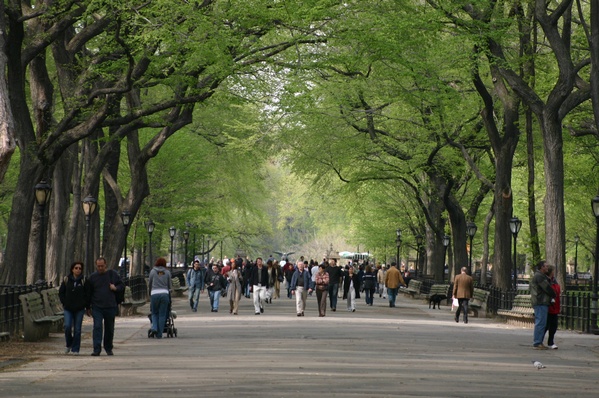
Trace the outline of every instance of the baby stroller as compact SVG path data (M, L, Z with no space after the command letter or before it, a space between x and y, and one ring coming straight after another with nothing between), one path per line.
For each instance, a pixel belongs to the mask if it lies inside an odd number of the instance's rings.
M167 312L167 316L163 332L163 335L166 335L167 338L177 337L177 329L174 324L174 320L177 316L176 311L172 311L171 307L171 303L169 301ZM151 328L148 331L148 338L153 338L156 336ZM152 315L151 313L147 316L152 324Z

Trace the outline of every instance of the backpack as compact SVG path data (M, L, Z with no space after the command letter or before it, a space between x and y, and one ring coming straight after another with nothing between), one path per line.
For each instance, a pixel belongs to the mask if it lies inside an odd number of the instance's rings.
M115 296L116 304L119 305L123 302L124 302L125 295L124 292L125 289L121 289L121 290L118 289L114 292ZM112 270L111 269L110 278L110 283L113 283L113 274L116 274L116 271Z

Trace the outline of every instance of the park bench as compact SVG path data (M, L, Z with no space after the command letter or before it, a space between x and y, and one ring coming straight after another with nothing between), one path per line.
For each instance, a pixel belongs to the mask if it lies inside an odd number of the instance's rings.
M131 288L126 285L124 293L124 300L121 304L121 316L129 315L133 315L137 313L137 308L138 308L146 304L146 300L134 300L133 297Z
M6 341L10 340L10 333L8 332L0 332L0 341Z
M432 285L429 292L426 296L427 301L431 297L436 294L439 295L443 295L447 297L451 296L448 294L449 288L450 286L446 284L435 284L433 285Z
M399 290L402 292L406 294L411 296L413 298L418 295L420 294L420 292L422 285L422 281L417 280L415 279L411 279L409 283L407 287L407 288Z
M63 306L60 300L58 288L51 288L40 291L44 305L44 313L49 316L53 315L60 316L64 316L64 311ZM54 332L63 332L63 325L59 323L55 325L57 328L50 331Z
M515 296L511 310L498 310L497 315L505 318L507 324L511 324L516 326L531 327L534 325L534 311L531 302L531 297L528 293L524 295L517 295Z
M48 337L50 330L64 324L64 320L62 315L47 315L44 310L44 306L41 294L36 292L31 292L31 293L20 295L19 300L21 301L24 324L24 341L30 342L33 341L37 341Z
M174 296L177 297L182 297L184 292L188 290L188 286L183 286L182 288L180 280L178 277L173 277L172 280L172 291Z
M479 311L486 315L487 307L487 302L490 292L484 289L474 288L473 297L469 301L469 311L470 309L475 317L479 317Z

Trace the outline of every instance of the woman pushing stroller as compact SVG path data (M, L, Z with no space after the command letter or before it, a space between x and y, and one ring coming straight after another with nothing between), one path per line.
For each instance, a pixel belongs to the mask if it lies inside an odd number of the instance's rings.
M162 338L163 332L169 312L171 300L170 293L172 286L172 280L170 271L166 269L166 260L162 257L157 259L154 266L149 275L150 304L152 327L148 337Z

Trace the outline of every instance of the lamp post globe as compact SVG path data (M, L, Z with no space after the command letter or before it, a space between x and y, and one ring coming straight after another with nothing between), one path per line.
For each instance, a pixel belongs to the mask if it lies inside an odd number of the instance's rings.
M152 248L152 234L154 231L155 227L155 223L150 219L146 222L146 227L149 237L149 267L153 267ZM143 270L142 273L143 275Z
M42 180L34 186L36 201L39 207L40 215L40 251L39 255L40 259L38 281L43 281L47 278L45 277L46 247L46 237L45 214L45 209L50 197L51 191L51 186L44 180Z
M86 224L86 235L85 258L85 271L90 272L92 269L92 262L90 250L91 240L90 222L92 214L95 212L97 205L97 200L89 194L88 196L83 199L82 204L82 209L84 213Z
M176 233L176 228L173 226L172 225L169 229L169 235L171 240L170 255L170 266L171 272L172 272L174 257L174 252L173 254L174 246L174 240Z
M418 275L418 271L420 259L420 249L422 245L423 241L423 236L419 234L420 235L416 235L415 240L416 240L417 252L415 270L415 276L417 279Z
M517 237L522 225L522 221L516 217L512 217L509 222L509 226L513 237L513 286L514 290L517 290L517 279L518 275L517 266Z
M473 246L472 244L473 238L477 231L477 227L475 223L473 222L468 222L466 228L466 232L469 238L469 267L468 272L471 276L473 271L472 264L472 256ZM481 269L481 273L482 275L482 271Z
M449 235L445 234L442 241L444 248L443 266L442 269L442 276L443 282L445 279L445 267L447 254L447 250L451 240L451 238Z
M124 227L125 231L125 243L123 251L123 265L121 271L120 269L121 274L121 278L126 277L127 273L127 242L128 232L129 226L131 222L131 213L127 210L123 210L121 214L122 223Z

